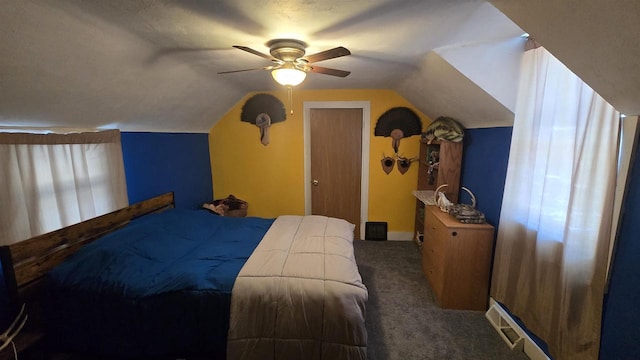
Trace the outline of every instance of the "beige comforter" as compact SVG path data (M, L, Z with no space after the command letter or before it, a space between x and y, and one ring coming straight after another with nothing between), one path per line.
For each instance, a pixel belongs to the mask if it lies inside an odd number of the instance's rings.
M353 248L353 225L344 220L319 216L279 216L240 272L232 291L230 324L227 354L228 360L243 359L366 359L365 304L369 296L356 266Z

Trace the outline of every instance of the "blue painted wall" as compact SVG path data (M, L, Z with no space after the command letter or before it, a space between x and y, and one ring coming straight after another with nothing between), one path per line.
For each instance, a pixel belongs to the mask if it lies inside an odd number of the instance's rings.
M640 322L640 211L640 144L635 144L635 158L632 164L619 235L613 260L609 291L605 303L600 354L600 360L640 359L640 344L639 340Z
M208 134L170 133L146 133L122 132L121 138L129 201L132 204L171 191L175 194L176 208L199 208L203 202L213 200L213 193L209 152Z
M499 220L509 155L512 133L512 127L502 127L498 128L465 129L464 150L461 175L461 185L472 191L476 198L478 210L484 213L488 223L497 228ZM465 191L460 192L460 202L469 204L470 200Z

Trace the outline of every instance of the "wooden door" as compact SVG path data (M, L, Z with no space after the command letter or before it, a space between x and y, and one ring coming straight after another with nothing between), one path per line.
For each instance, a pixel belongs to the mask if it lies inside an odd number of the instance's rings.
M335 109L324 109L310 109L310 128L311 190L311 210L312 214L342 218L356 225L355 232L355 239L360 238L361 184L362 154L362 109L343 108Z

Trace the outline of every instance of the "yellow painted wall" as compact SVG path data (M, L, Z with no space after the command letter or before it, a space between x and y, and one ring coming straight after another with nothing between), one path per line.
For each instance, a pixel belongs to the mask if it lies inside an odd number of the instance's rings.
M287 111L286 121L273 124L270 129L270 145L261 145L258 127L240 120L241 111L245 101L257 93L250 93L238 102L210 131L209 138L214 195L217 199L232 194L249 202L249 216L274 217L284 214L304 215L304 155L303 132L303 102L308 101L370 101L369 208L367 221L387 221L389 231L412 232L414 227L415 199L410 192L416 188L418 163L414 163L403 176L396 168L388 175L382 170L380 162L384 154L393 155L390 137L373 136L377 119L386 111L394 107L402 106L410 108L420 116L424 129L431 121L404 98L390 90L293 90L293 115L289 114L290 107L286 91L267 92L281 100ZM417 157L419 153L419 135L401 140L399 154L409 158Z

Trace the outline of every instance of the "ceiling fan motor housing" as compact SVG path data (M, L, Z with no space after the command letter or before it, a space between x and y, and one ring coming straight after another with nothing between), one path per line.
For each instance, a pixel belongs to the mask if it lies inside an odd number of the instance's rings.
M274 58L279 59L286 62L294 62L305 55L305 49L308 45L304 42L299 40L291 39L275 39L268 42L267 45L270 49L270 53Z

